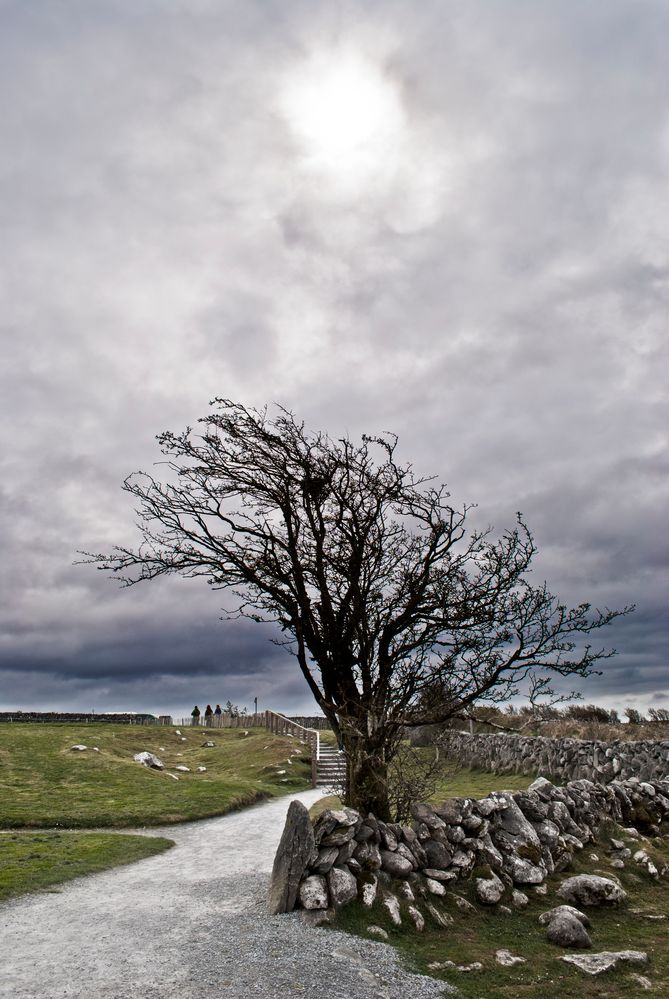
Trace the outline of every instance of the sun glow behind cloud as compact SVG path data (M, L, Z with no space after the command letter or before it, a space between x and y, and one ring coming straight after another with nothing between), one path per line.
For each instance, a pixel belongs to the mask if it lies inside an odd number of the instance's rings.
M390 179L402 160L407 124L399 88L378 63L355 51L323 51L313 55L287 77L279 96L279 109L287 121L297 142L301 163L304 168L322 176L337 190L350 193L365 190L373 183Z

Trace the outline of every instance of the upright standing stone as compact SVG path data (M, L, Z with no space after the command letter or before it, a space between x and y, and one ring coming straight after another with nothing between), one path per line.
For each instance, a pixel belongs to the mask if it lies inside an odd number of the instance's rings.
M315 843L313 829L307 809L301 802L295 801L290 804L283 833L275 857L270 885L268 902L271 914L293 911L301 878L311 857L315 852Z

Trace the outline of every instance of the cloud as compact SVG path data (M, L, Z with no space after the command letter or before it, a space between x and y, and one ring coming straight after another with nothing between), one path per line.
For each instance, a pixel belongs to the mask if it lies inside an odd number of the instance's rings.
M149 708L168 682L170 706L190 704L193 676L234 676L238 698L245 697L244 675L276 694L276 707L308 709L309 697L291 659L276 656L264 633L224 627L215 595L193 583L119 592L90 569L71 567L75 551L133 541L133 513L119 487L126 474L157 461L154 434L195 422L216 394L259 405L275 399L331 434L397 431L403 457L450 482L454 499L479 502L475 517L503 528L522 508L542 550L537 569L566 600L639 605L612 636L621 653L587 697L624 696L645 702L666 685L666 608L667 312L669 261L665 230L669 168L669 94L664 47L669 11L660 0L635 6L612 0L603 8L495 0L482 10L454 3L347 2L222 5L204 0L166 5L118 0L104 6L5 3L0 44L0 84L11 97L0 110L1 320L8 355L1 377L0 640L3 699L19 704L89 700L104 688L108 702ZM334 144L325 168L309 151L278 96L304 86L305 66L342 67L341 52L379 85L395 109L383 138L378 168Z

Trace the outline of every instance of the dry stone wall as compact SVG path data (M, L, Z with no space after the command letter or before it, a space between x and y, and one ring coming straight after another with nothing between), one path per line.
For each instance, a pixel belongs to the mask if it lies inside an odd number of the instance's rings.
M293 906L310 911L315 922L330 917L337 908L355 899L369 907L379 898L394 921L409 917L419 930L426 918L445 927L450 919L439 904L461 879L476 878L476 891L481 904L526 904L525 890L539 890L549 874L569 868L573 853L595 838L595 833L605 818L654 836L669 830L669 781L614 780L607 785L579 779L559 788L541 776L526 791L493 793L482 799L454 798L437 805L415 804L412 826L380 822L372 814L365 818L350 808L326 811L315 821L309 855L305 859ZM295 879L294 850L282 865L279 853L275 865L276 879L285 867ZM620 855L611 858L623 866L632 853L620 843ZM280 886L272 886L276 897L280 896ZM462 906L471 904L461 897Z
M669 741L644 741L628 742L617 740L609 743L565 738L558 739L507 734L486 734L472 735L460 732L447 732L439 739L446 756L466 767L486 770L497 773L548 774L561 782L582 779L605 783L630 777L637 777L643 780L661 780L669 775Z

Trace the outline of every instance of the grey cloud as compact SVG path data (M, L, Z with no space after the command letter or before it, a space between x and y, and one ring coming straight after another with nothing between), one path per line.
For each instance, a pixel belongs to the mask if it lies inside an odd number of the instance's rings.
M0 17L0 84L11 97L0 112L1 320L6 359L2 374L1 475L0 664L27 701L38 695L33 678L40 675L54 704L61 690L86 701L99 685L148 704L164 660L172 707L179 704L179 655L185 683L218 667L215 650L234 649L245 670L234 677L240 691L248 674L294 705L309 703L293 661L276 656L265 631L230 630L218 621L220 601L206 589L155 585L151 592L120 593L91 569L70 566L77 548L100 549L133 539L133 513L119 487L125 475L158 460L154 434L194 423L214 395L290 405L312 425L333 434L397 431L403 458L449 482L455 502L479 502L472 521L506 526L523 510L541 548L536 570L567 602L638 603L637 615L619 624L610 640L622 650L587 696L651 696L666 685L666 607L667 317L669 260L665 229L669 167L669 86L664 49L669 17L666 3L611 0L604 7L495 0L484 7L436 2L257 3L115 3L103 6L4 3ZM300 162L298 144L276 101L283 80L317 49L339 51L343 45L366 53L400 95L408 129L395 174L342 197Z

